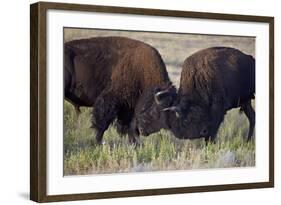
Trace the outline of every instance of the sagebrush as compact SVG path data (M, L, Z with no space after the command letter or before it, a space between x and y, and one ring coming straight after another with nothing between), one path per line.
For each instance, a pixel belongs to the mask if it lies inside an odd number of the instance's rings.
M91 108L82 108L82 112L78 117L73 107L65 101L64 106L64 174L69 175L101 173L135 172L148 171L182 170L193 169L216 168L243 167L255 166L255 145L254 140L248 143L246 142L245 137L247 136L248 122L244 115L240 115L238 109L228 112L217 136L217 143L214 144L210 143L206 145L204 140L181 140L177 139L169 132L164 130L146 137L140 137L140 145L136 147L132 145L128 142L127 136L120 136L116 131L113 124L104 134L104 144L101 146L95 144L95 132L90 127Z

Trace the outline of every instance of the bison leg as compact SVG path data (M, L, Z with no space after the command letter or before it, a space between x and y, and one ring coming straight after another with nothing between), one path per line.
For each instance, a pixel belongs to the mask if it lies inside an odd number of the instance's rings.
M102 145L102 140L104 132L104 130L97 130L96 137L96 141L98 145Z
M248 134L247 141L250 141L252 137L254 131L255 123L255 112L251 104L251 101L249 101L241 107L242 111L244 112L247 117L249 121L250 127L249 125L249 130Z
M137 141L136 136L137 138L135 131L131 130L129 130L128 137L129 143L135 145L133 144L137 144Z
M102 144L102 140L104 131L106 130L113 121L117 115L117 104L114 100L113 96L109 93L102 93L97 99L94 105L92 113L92 128L93 128L97 129L96 140L98 144Z
M206 147L208 145L210 141L210 137L206 137L204 138L205 142Z
M214 143L215 144L216 143L215 139L216 138L212 136L209 136L204 138L205 140L205 144L208 145L208 143Z
M134 145L137 146L139 145L139 133L137 129L136 130L136 125L135 120L132 120L129 131L128 135L129 141L129 143Z
M139 137L134 134L129 134L129 143L133 145L136 145L136 147L139 143L137 139L139 139L137 138Z

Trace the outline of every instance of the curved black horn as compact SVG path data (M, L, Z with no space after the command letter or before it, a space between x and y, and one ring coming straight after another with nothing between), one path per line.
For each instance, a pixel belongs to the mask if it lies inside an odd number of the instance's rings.
M170 92L167 88L166 90L157 92L154 96L156 104L159 104L157 105L162 104L160 99L161 97L162 96Z
M165 111L171 111L175 112L177 118L179 118L181 115L181 109L177 106L171 106L173 107L169 107L162 110Z

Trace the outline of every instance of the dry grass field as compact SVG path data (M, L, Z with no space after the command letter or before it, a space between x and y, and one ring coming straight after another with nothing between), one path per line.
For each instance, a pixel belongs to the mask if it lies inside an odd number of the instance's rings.
M147 137L141 137L141 143L139 147L134 147L128 143L126 137L119 137L113 125L108 129L104 136L105 145L97 147L94 143L95 132L90 127L91 108L83 108L79 117L77 117L74 108L70 104L65 101L64 104L64 174L67 175L128 172L155 171L196 169L215 168L246 167L255 166L255 144L254 140L248 143L245 140L248 129L248 122L245 116L239 113L239 109L234 109L228 112L219 130L217 137L218 140L216 144L209 144L206 146L203 140L178 140L169 132L163 130ZM139 40L149 44L156 48L160 53L166 65L171 80L178 87L180 78L181 66L185 58L195 52L202 49L215 46L222 46L235 47L248 54L255 56L255 39L247 37L221 36L202 35L192 34L175 34L161 33L117 31L72 29L68 28L64 30L64 38L65 42L76 39L87 38L101 36L123 36Z

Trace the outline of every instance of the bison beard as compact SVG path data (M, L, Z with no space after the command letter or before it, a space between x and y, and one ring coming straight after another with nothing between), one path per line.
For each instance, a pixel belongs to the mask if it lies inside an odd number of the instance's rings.
M220 125L223 120L227 110L234 108L240 107L240 110L244 112L248 119L250 124L248 135L248 140L250 140L253 134L255 123L255 112L251 105L251 101L254 97L255 91L255 60L252 56L247 55L236 49L224 47L213 47L198 52L187 58L184 62L181 75L180 86L178 94L178 98L177 111L181 113L181 117L176 121L172 123L172 130L176 137L181 138L190 139L204 137L207 141L211 140L213 141Z
M99 37L95 38L77 40L65 43L64 48L64 85L65 99L72 103L78 111L80 106L93 106L92 117L92 127L97 130L96 137L97 143L102 143L103 133L116 118L118 130L121 134L128 133L130 142L135 143L139 132L135 117L137 113L136 106L143 95L151 94L151 90L160 90L165 89L171 85L165 65L158 51L152 47L142 42L127 38L121 37Z

